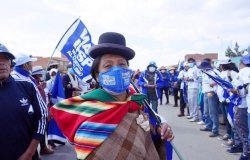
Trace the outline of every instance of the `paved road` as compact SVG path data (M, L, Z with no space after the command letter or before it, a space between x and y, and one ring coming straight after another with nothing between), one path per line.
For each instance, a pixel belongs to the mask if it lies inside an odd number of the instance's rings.
M239 159L240 154L228 154L226 151L226 147L222 146L223 141L219 140L216 138L211 138L207 136L210 133L198 131L201 126L193 122L189 122L184 116L180 118L176 116L179 112L179 107L172 107L172 104L166 105L159 106L159 113L164 116L171 125L173 130L175 134L175 140L173 141L175 145L183 156L184 160L235 160ZM75 154L73 150L71 145L68 144L64 146L58 146L53 155L45 156L41 156L42 160L68 160L75 159ZM173 159L178 160L177 156L174 152ZM172 96L171 99L172 101Z
M169 124L171 124L173 130L175 134L175 138L173 142L180 152L185 160L235 160L239 159L240 155L241 154L228 154L226 151L227 148L222 145L223 141L216 137L214 138L210 138L208 132L204 132L200 131L201 125L199 125L194 122L189 122L186 117L176 117L179 112L179 107L174 107L170 104L171 105L167 105L159 106L159 112L162 116L163 114L167 120ZM178 156L174 153L174 160L178 160ZM223 132L221 129L221 133Z

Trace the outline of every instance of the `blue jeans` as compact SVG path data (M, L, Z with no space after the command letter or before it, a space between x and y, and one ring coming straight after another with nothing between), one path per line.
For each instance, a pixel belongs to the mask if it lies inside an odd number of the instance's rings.
M152 108L157 114L158 112L158 100L150 100L151 106L152 104Z
M199 93L201 94L200 97L201 95L200 105L199 103L201 114L201 119L204 123L205 119L204 112L204 94L203 93Z
M240 139L243 144L243 153L246 155L248 155L249 146L248 139L249 132L248 129L248 117L247 108L236 108L235 110L234 121L235 129Z
M249 131L250 131L250 113L248 113L248 127ZM248 141L250 145L250 132L249 132L248 136Z
M206 92L205 94L204 92L203 101L204 110L203 114L205 125L207 129L212 129L212 123L209 113L208 96L207 98Z
M212 132L218 134L219 132L219 102L218 98L216 94L213 94L210 98L208 95L208 101L209 109L210 107L209 113L212 123Z
M205 122L206 128L211 129L213 133L218 134L219 132L219 101L217 96L214 92L211 96L207 96L207 95L205 92L204 99L204 110Z
M226 127L227 133L230 137L231 138L233 138L233 132L230 124L227 118L228 108L228 104L226 103L220 102L220 107L222 111L223 116Z

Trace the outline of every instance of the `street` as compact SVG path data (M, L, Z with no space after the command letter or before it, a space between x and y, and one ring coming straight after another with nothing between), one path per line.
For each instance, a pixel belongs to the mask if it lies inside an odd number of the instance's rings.
M161 115L165 117L168 123L170 124L175 135L173 142L178 150L181 154L184 160L235 160L240 158L240 154L230 154L226 152L226 147L221 144L224 142L217 137L211 139L208 132L203 132L199 130L202 126L197 124L194 122L189 122L186 117L176 117L179 112L179 107L173 107L173 103L171 103L173 97L170 96L170 105L160 105L158 108ZM72 145L68 144L64 146L58 146L54 154L51 155L41 156L42 160L64 160L75 159L75 155ZM179 160L175 152L173 150L173 160ZM224 134L224 130L220 130L222 135Z

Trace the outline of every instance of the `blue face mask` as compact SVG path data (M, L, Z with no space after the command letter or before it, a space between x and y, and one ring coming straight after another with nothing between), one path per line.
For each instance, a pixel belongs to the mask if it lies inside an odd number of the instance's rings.
M190 68L193 68L194 67L194 63L190 63L188 64Z
M104 90L113 95L117 95L122 93L126 91L128 88L130 84L131 74L132 76L132 70L126 68L115 66L104 72L101 72L99 75L99 80L100 86L102 86Z
M74 72L72 68L68 68L68 73L73 74L74 74Z

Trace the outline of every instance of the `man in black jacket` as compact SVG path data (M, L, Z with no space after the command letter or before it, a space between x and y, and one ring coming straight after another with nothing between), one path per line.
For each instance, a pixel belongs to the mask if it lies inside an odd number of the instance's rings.
M13 60L15 57L8 50L4 45L0 44L0 100L1 104L0 111L0 126L1 130L0 135L0 155L1 159L16 160L38 160L39 158L36 150L40 140L43 138L45 132L46 124L47 112L40 107L40 103L36 94L36 90L32 83L19 79L14 79L10 74L11 70L14 65Z

